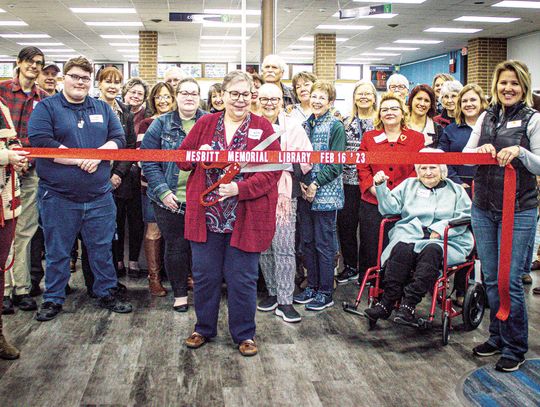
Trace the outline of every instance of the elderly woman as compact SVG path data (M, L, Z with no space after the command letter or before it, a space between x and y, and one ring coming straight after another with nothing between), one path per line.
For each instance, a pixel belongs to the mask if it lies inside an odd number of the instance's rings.
M455 122L455 112L457 104L458 95L461 90L464 86L458 81L455 80L451 81L444 82L441 88L439 101L441 102L443 109L440 115L434 117L433 120L444 128L448 125Z
M337 223L339 240L345 269L337 276L337 284L344 284L358 279L359 275L358 268L360 255L357 235L359 226L360 214L359 206L361 197L357 170L356 165L344 164L343 169L343 177L345 201L343 209L338 212ZM374 130L374 123L377 113L377 92L371 81L358 81L355 86L353 92L353 101L352 114L344 122L346 138L346 151L358 152L364 133Z
M491 88L491 106L478 118L464 152L488 153L499 162L499 166L479 165L474 177L474 191L472 211L472 224L477 240L478 255L481 260L490 311L489 339L484 343L475 347L472 352L479 357L503 354L496 364L496 370L507 372L515 371L523 364L528 347L528 326L521 274L530 261L527 255L529 242L534 238L538 208L537 188L535 175L540 175L540 114L532 108L532 98L531 75L526 65L519 61L509 60L496 65ZM498 282L502 219L504 180L504 167L510 163L516 169L516 188L509 291L510 299L510 312L507 320L499 320L496 316L500 303Z
M165 296L167 292L161 283L161 249L162 237L156 219L154 210L151 201L147 194L148 182L143 172L141 175L141 193L143 218L146 228L143 241L143 245L148 269L149 290L152 296ZM137 137L137 148L140 148L145 134L149 127L156 118L176 109L176 100L174 88L169 83L163 82L157 82L150 92L147 103L154 115L145 119L141 123Z
M435 94L437 103L437 111L439 114L441 113L443 108L442 105L439 100L440 98L440 91L442 86L444 82L449 81L453 81L454 77L449 74L443 73L439 73L434 76L432 84L432 88Z
M139 135L139 127L141 122L147 117L151 116L151 112L146 107L146 101L148 94L148 85L141 78L133 77L127 81L122 90L122 96L125 104L129 105L134 116L134 121L135 133Z
M259 88L266 82L264 80L258 73L254 72L250 74L250 75L252 79L253 86L251 92L252 92L252 96L250 109L251 113L260 114L259 109L260 111L260 106L259 102L258 93Z
M334 305L332 297L333 291L334 257L336 250L336 219L337 211L343 207L344 197L341 164L315 164L301 184L302 192L302 198L298 204L301 217L300 219L308 283L306 289L294 296L294 302L304 304L306 310L319 311ZM304 125L313 147L313 151L345 151L345 132L342 123L332 113L330 109L336 97L336 92L333 84L328 81L317 81L311 88L310 104L313 113Z
M366 309L364 313L369 320L389 319L396 302L402 301L393 321L413 326L416 322L415 308L429 290L433 288L439 274L443 258L443 243L444 231L449 222L470 216L471 201L463 188L450 180L446 179L447 171L446 165L421 164L415 166L417 177L407 179L391 191L386 184L390 178L381 170L372 178L377 195L379 211L383 215L400 214L401 218L390 232L388 245L380 257L384 268L384 292L380 301L374 307ZM474 244L472 233L466 226L454 227L449 234L447 252L448 265L452 265L464 262L472 249ZM442 152L442 150L425 149L421 152Z
M2 311L4 292L4 274L9 266L7 262L14 238L17 219L21 212L19 182L17 172L22 170L27 163L27 152L20 150L14 151L11 147L22 147L16 139L16 134L9 110L4 100L0 98L0 288L0 332L0 358L10 360L18 359L20 355L19 350L9 343L3 334L2 317Z
M425 84L416 86L411 92L407 104L410 114L408 123L408 127L424 134L426 147L433 147L437 146L440 137L443 131L442 127L433 121L432 118L437 114L436 105L436 99L435 94L431 88Z
M268 290L269 296L258 304L257 309L261 311L271 311L275 309L275 314L281 317L285 322L298 322L302 319L293 306L293 295L296 266L295 261L295 240L297 200L301 195L300 180L303 174L307 173L311 168L311 164L293 164L289 170L283 171L278 184L278 199L276 223L276 233L272 241L271 247L261 255L260 264ZM312 151L312 146L304 129L298 122L283 112L282 96L282 89L274 84L263 84L259 90L259 99L262 115L272 123L276 132L280 133L280 141L281 149L285 151Z
M403 100L403 102L406 102L409 91L409 81L405 76L401 74L395 73L390 76L387 81L387 91L392 92Z
M212 113L219 112L223 111L224 107L222 96L222 89L220 83L216 83L211 85L208 91L207 104L209 108L209 112Z
M360 278L362 278L366 270L377 264L378 236L376 232L379 228L382 218L378 210L376 193L373 183L373 177L378 171L383 171L390 177L387 183L389 189L393 189L407 178L415 175L414 165L372 164L363 164L357 166L361 196L359 207L360 215L360 249L359 268ZM424 135L406 127L407 113L403 99L392 93L387 93L382 96L375 124L376 130L366 132L363 136L359 150L366 152L417 152L424 147Z
M187 183L187 197L185 221L185 238L191 242L194 286L194 302L197 319L194 331L185 341L188 348L199 348L216 335L222 282L226 281L230 333L242 356L254 356L258 350L254 341L255 331L256 294L259 254L269 248L275 231L278 196L278 182L281 172L275 171L238 173L231 182L218 184L227 168L211 168L186 162L177 164L183 170L192 170ZM267 150L280 150L279 144L272 125L265 119L250 113L252 78L242 71L232 71L225 76L222 86L225 108L223 112L207 115L198 121L179 148L183 150L251 150L269 137ZM201 205L200 198L206 201L220 199L217 203L207 206ZM204 191L217 183L218 187L205 196Z
M292 90L294 95L299 102L299 103L287 106L286 111L292 118L302 123L308 119L312 113L310 105L310 94L312 85L317 81L316 75L310 72L302 71L294 75L292 79Z
M143 162L142 167L148 182L147 194L152 202L158 227L165 242L164 262L166 270L174 295L173 309L178 312L186 312L188 308L188 277L190 269L190 249L189 242L184 238L186 202L186 187L189 171L180 171L174 162ZM199 109L200 95L200 89L198 83L192 78L184 78L177 84L177 109L156 118L146 132L141 145L141 149L154 149L173 150L178 149L188 133L203 116L205 112Z

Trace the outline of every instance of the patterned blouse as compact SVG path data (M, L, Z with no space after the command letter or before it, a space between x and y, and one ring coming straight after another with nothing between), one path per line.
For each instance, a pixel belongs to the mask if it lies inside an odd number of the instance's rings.
M353 118L347 118L345 121L346 145L346 151L350 151L355 152L359 149L363 135L366 132L374 129L373 119L361 119L358 117ZM359 185L359 183L356 165L344 164L343 169L343 182L347 185Z

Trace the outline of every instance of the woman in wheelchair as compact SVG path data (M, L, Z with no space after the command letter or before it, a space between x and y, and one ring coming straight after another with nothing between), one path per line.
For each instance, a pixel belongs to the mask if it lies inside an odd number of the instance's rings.
M446 165L421 164L415 166L417 178L408 178L392 191L386 185L387 176L382 170L375 174L374 181L378 202L378 209L383 216L394 214L401 215L400 219L389 233L389 243L381 256L384 272L384 292L380 301L374 306L364 311L365 316L373 321L389 318L396 303L401 303L393 321L408 325L417 325L415 309L427 292L432 289L439 275L443 259L443 241L444 231L449 222L470 216L471 202L463 187L446 178L448 173ZM473 237L466 225L450 229L448 236L447 257L449 265L463 263L473 248ZM440 150L425 148L420 152L443 152Z

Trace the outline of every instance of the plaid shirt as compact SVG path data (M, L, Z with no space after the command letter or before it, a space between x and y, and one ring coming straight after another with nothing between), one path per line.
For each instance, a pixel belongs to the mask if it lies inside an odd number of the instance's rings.
M4 99L10 111L13 122L19 139L24 146L29 146L27 131L27 124L35 105L49 95L46 92L38 88L36 84L34 84L29 94L26 94L21 88L18 77L16 77L12 79L0 82L0 97Z

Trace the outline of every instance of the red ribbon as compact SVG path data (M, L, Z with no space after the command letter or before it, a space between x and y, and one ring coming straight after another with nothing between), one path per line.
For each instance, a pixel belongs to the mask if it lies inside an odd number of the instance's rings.
M488 154L468 153L416 153L317 151L310 152L268 151L222 151L158 150L142 150L124 149L120 150L88 149L28 148L23 149L29 151L32 158L77 158L124 161L185 162L214 162L227 163L242 162L243 156L246 162L259 163L308 163L341 164L444 164L461 165L465 164L486 165L498 165L497 161ZM511 164L505 167L503 199L502 225L498 280L500 303L497 318L504 321L508 318L510 311L510 296L509 291L516 184L515 172Z

